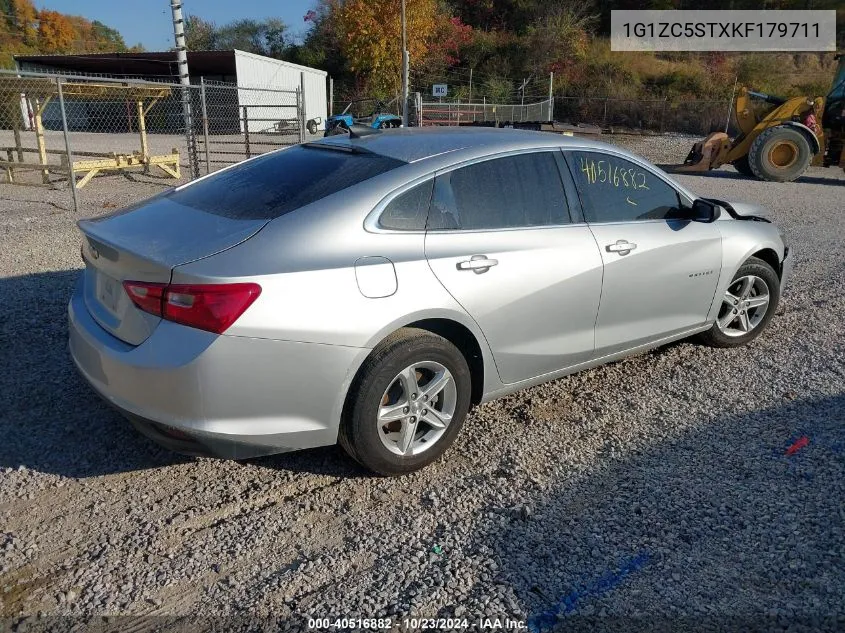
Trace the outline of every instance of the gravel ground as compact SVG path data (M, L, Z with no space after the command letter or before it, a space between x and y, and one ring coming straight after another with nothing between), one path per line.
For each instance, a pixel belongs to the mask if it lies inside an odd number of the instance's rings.
M445 617L509 617L538 629L685 630L842 630L845 626L845 246L845 176L840 170L811 168L798 184L760 183L726 168L707 176L684 176L681 180L700 194L759 202L770 208L797 253L794 280L768 332L746 349L715 350L684 342L534 388L473 410L457 442L442 461L415 475L389 480L367 476L335 447L241 462L183 458L160 449L136 433L77 377L66 351L65 305L80 266L79 241L65 192L0 185L0 550L0 617L48 626L77 621L47 616L169 616L173 619L132 618L135 631L207 617L276 617L279 629L303 630L310 617ZM83 216L102 213L173 182L117 176L97 179L85 188ZM614 138L657 162L677 162L687 154L690 138ZM107 626L129 624L118 617Z

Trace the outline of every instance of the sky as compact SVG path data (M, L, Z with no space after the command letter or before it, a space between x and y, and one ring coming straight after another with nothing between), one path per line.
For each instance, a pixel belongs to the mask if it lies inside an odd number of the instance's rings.
M128 47L140 43L148 51L169 50L174 44L170 0L138 0L131 2L120 0L34 0L37 9L49 9L72 15L80 15L90 20L97 20L121 32ZM290 27L292 34L303 34L308 28L303 19L304 14L315 5L313 0L183 0L183 12L216 22L218 26L237 19L276 17L280 18Z

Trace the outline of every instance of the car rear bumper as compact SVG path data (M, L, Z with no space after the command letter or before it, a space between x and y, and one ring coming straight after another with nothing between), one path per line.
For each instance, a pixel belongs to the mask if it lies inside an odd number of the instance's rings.
M217 335L165 321L139 346L131 346L110 335L89 315L78 287L69 304L69 347L72 358L83 377L109 403L129 418L138 429L164 446L182 453L212 455L235 459L335 444L344 395L355 372L369 350L350 347Z
M191 429L186 430L143 418L125 410L119 410L128 420L136 430L166 449L185 455L211 457L239 460L275 454L297 449L291 447L279 446L270 446L265 444L240 442L238 438L217 433L205 433Z

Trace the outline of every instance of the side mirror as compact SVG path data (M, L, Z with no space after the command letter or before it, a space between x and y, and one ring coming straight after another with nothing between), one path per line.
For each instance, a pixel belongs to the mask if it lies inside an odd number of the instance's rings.
M708 223L713 222L719 218L721 213L721 208L717 205L703 199L696 199L693 203L690 213L690 220L697 222Z

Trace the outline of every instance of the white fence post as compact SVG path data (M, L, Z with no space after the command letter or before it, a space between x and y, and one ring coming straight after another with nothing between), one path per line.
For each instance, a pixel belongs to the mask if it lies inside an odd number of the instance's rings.
M202 112L204 148L206 168L206 174L211 172L210 164L209 133L206 94L206 89L204 77L201 77L200 82L200 93Z
M305 133L307 121L305 87L305 76L304 72L300 72L300 93L301 97L300 104L301 102L300 117L300 136L301 142L305 142Z

